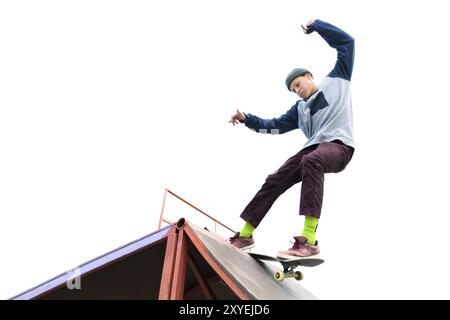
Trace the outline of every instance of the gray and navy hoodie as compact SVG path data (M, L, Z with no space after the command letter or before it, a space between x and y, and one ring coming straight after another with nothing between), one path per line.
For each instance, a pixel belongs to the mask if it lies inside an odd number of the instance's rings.
M262 119L249 113L245 113L246 119L243 123L250 129L263 133L282 134L300 128L308 139L303 148L319 143L339 140L349 146L354 147L352 109L350 85L354 59L354 39L344 31L326 22L316 19L313 24L309 26L307 33L315 31L333 48L337 49L338 55L336 65L320 84L318 90L307 99L299 100L284 114L278 118L268 119Z

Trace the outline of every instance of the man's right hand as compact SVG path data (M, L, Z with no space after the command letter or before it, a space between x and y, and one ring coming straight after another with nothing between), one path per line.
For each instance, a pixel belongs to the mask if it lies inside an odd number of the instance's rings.
M301 26L303 30L304 33L307 34L309 33L309 27L316 21L314 20L310 20L306 25L305 27L303 24Z
M245 121L246 118L244 114L238 110L236 112L231 118L229 122L230 123L234 124L232 125L234 126L240 122L238 121Z

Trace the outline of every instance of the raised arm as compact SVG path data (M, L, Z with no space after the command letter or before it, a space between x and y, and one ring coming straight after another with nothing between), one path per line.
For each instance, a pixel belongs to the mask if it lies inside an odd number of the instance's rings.
M354 58L355 42L353 37L348 34L344 31L331 24L318 19L309 23L306 28L302 26L305 33L309 34L315 31L333 48L337 49L338 53L337 61L335 66L328 76L333 78L338 77L350 81L352 74Z
M245 120L241 121L249 128L261 133L282 134L293 130L298 128L298 116L297 105L294 105L284 114L277 118L269 119L263 119L249 113L245 113Z

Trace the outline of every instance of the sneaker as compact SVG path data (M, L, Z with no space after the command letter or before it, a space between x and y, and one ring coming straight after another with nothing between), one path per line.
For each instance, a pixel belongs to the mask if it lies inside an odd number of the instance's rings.
M244 250L249 249L254 247L254 241L253 237L248 238L242 237L240 237L240 233L238 231L234 236L229 238L228 240L230 244L237 248L241 250Z
M314 246L307 243L307 238L303 236L294 236L295 242L292 247L286 251L282 251L278 252L277 257L285 259L308 258L318 258L318 254L320 253L320 249L317 240Z

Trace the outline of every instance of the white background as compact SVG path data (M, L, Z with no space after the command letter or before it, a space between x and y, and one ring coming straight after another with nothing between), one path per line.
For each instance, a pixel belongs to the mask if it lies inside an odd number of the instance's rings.
M356 55L352 86L356 149L353 160L343 173L326 175L325 198L318 233L325 265L305 271L304 286L320 299L449 299L449 272L450 212L448 202L448 124L449 24L444 1L171 1L12 1L0 3L0 298L6 299L86 261L151 232L157 229L164 188L170 189L237 230L244 225L239 215L268 176L301 149L306 140L299 130L276 136L258 134L241 125L234 127L227 122L237 108L267 118L278 117L298 100L284 86L285 75L294 67L309 67L318 82L333 68L337 53L316 33L304 36L299 25L317 17L340 27L356 38ZM280 197L255 233L258 252L273 253L290 246L289 240L302 231L303 221L298 215L300 185L296 185ZM168 197L166 212L176 218L188 215L191 210Z

